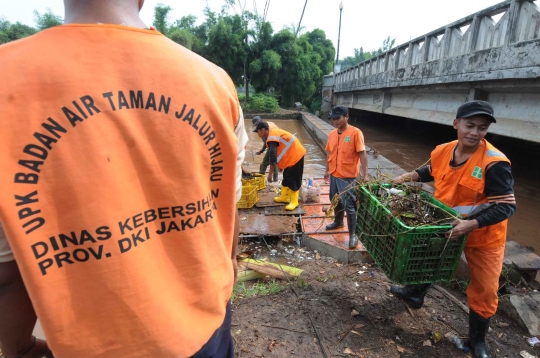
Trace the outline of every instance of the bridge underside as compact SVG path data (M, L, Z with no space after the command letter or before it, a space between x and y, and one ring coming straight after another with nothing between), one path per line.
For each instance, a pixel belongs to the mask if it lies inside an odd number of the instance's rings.
M536 142L540 142L540 89L538 80L519 80L513 79L481 83L441 84L435 85L378 89L334 93L334 104L362 110L448 125L452 125L458 107L466 101L475 100L485 100L491 102L498 122L490 127L490 132L505 136Z

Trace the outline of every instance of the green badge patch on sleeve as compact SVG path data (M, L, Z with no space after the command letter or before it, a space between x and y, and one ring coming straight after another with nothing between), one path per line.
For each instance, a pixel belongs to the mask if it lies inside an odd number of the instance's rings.
M482 179L482 168L481 168L477 166L473 169L472 176L478 179Z

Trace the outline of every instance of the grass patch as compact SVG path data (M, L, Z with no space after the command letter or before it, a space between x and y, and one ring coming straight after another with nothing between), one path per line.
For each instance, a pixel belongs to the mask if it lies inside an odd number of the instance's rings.
M287 284L281 282L277 280L273 280L267 282L261 281L252 283L248 282L240 282L236 283L233 289L233 292L231 296L231 300L234 301L238 299L256 297L272 295L277 294L287 289Z

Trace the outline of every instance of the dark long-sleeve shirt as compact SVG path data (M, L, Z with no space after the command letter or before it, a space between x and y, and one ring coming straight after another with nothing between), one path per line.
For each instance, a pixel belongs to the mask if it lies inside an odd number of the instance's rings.
M512 176L510 164L506 162L497 162L490 167L486 172L485 181L484 193L488 198L489 202L497 202L497 205L476 218L479 224L479 227L483 227L496 224L512 216L516 210L516 206L513 188L514 181ZM431 174L431 166L429 165L416 170L421 182L429 182L435 180Z
M277 165L277 150L278 144L279 143L271 141L269 145L269 161L270 165Z

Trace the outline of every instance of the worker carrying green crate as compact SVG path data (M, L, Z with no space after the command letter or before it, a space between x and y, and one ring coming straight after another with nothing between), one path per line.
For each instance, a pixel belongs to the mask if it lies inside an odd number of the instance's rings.
M348 125L348 108L344 106L336 106L332 108L330 115L333 124L336 128L329 134L327 144L325 149L328 155L326 171L324 178L326 182L330 181L330 201L338 200L334 210L335 216L334 222L326 226L326 230L335 230L344 226L344 213L347 212L347 221L349 233L349 248L354 249L358 243L358 239L355 232L356 226L356 179L360 173L360 165L362 168L362 177L365 181L369 180L368 168L368 158L365 148L363 133L358 128ZM338 195L338 199L334 198Z
M265 174L267 168L270 164L269 159L269 155L270 151L266 151L266 139L263 138L263 145L261 149L254 154L259 155L265 152L265 155L259 169L259 174ZM260 116L254 116L252 120L252 131L254 131L258 123L262 120ZM266 121L270 129L278 129L277 125L274 122ZM276 182L278 181L278 170L274 170L273 181Z
M458 140L437 146L431 154L431 164L394 178L394 183L435 181L435 198L452 208L464 216L465 220L458 220L452 223L453 229L445 234L451 240L455 240L464 235L469 235L464 250L470 271L470 282L467 289L468 302L470 307L469 324L470 347L474 357L488 358L492 356L485 340L490 318L495 314L498 304L498 295L499 279L503 262L508 220L515 212L516 206L510 162L504 154L484 139L491 124L496 122L492 106L486 101L470 101L459 107L453 125L457 132ZM419 309L431 284L392 286L390 292L410 303L411 307ZM466 220L466 216L473 214L489 203L498 203L474 219Z
M298 205L299 190L301 189L304 164L304 156L306 151L296 136L284 130L277 128L270 128L267 122L260 120L252 131L257 133L259 137L265 141L269 151L269 155L270 171L267 178L268 182L273 182L273 175L279 169L283 170L283 177L281 195L273 200L280 203L288 203L285 210L294 210Z

